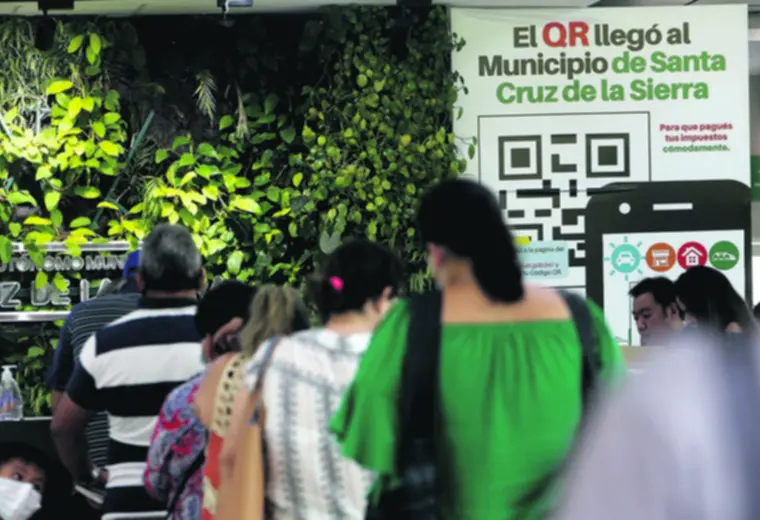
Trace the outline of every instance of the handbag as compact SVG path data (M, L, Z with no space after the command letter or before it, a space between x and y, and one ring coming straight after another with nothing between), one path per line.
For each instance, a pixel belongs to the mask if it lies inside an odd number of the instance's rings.
M225 510L230 512L223 515L217 514L217 520L262 520L265 515L265 494L266 490L265 471L265 461L263 437L265 422L265 409L262 398L262 389L266 372L270 364L271 357L280 338L271 338L265 347L256 383L251 392L247 413L251 413L251 418L241 435L239 441L239 448L234 469L232 481L224 484L230 488L225 498Z
M368 520L436 520L440 517L437 504L436 455L434 436L438 407L439 365L441 328L441 311L442 297L439 290L414 296L409 299L410 324L407 331L406 348L402 369L399 416L399 439L396 456L397 477L400 481L399 486L383 491L376 502L370 501L364 517Z

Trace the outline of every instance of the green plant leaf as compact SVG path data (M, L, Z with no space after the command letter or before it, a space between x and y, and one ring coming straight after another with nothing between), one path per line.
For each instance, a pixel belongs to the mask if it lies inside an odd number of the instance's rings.
M49 212L56 208L61 198L61 193L56 191L47 191L44 196L44 203L45 207Z
M51 224L51 220L41 217L32 215L28 217L24 220L24 225L37 226L48 226Z
M120 152L120 146L110 141L105 141L105 140L98 143L99 148L105 153L110 156L115 157L119 156Z
M292 144L296 136L296 132L294 127L290 126L285 128L280 131L280 137L288 144Z
M220 119L219 124L219 131L224 130L230 127L235 123L235 119L230 115L225 115Z
M36 207L37 203L35 199L27 192L12 192L7 195L7 199L11 204L18 205L27 203L32 205Z
M83 44L84 40L84 35L78 35L71 39L67 48L67 51L69 54L73 54L80 50Z
M70 222L69 227L73 229L88 226L91 224L91 219L87 217L78 217L76 218Z
M113 112L107 112L103 117L103 122L107 125L112 125L121 120L121 116L119 113Z
M92 129L96 136L100 138L104 137L106 132L106 128L104 124L100 121L94 121L92 124Z
M261 207L256 201L251 198L240 197L236 197L231 201L230 206L233 208L243 211L257 214L261 213Z
M203 156L216 159L218 156L216 151L212 145L208 143L201 143L197 149L197 153Z
M101 191L97 187L91 186L79 186L81 187L76 187L74 191L76 195L86 199L95 199L101 196Z
M226 263L227 269L230 274L236 275L240 272L243 259L243 253L239 250L233 252L228 258Z
M102 46L102 41L99 35L95 33L90 33L89 38L89 45L97 55L101 52Z
M49 166L45 165L41 165L43 166L38 167L37 171L35 175L35 180L39 181L51 178L53 174Z
M299 173L294 174L292 181L294 187L299 187L303 179L303 174L299 172Z
M99 208L109 209L119 211L119 207L114 204L110 202L104 201L100 202L97 206Z
M73 88L73 83L68 80L58 80L53 82L47 87L46 92L47 95L55 95L60 93L65 92Z
M12 248L12 241L8 237L4 235L0 235L0 260L3 264L7 264L11 261L13 251Z
M47 274L43 271L38 271L35 277L35 289L41 289L47 285L49 280Z
M264 114L268 115L272 114L276 108L279 102L279 97L275 94L269 94L266 98L264 104Z

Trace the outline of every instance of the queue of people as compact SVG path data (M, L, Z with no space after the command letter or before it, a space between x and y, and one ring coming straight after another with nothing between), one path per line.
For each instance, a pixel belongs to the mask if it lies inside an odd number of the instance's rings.
M137 268L123 273L131 289L87 302L74 310L62 332L68 346L57 353L49 382L55 391L52 433L61 460L81 488L103 491L102 504L90 501L90 517L117 520L160 518L218 520L440 519L445 520L592 519L749 519L748 492L740 484L743 473L731 468L739 453L718 445L723 431L713 423L723 408L719 389L723 383L714 348L680 354L682 386L676 390L661 368L646 376L657 392L625 377L625 361L600 309L592 302L524 282L515 244L494 194L477 183L460 179L441 182L424 195L416 219L437 289L425 295L404 295L402 261L384 245L364 240L347 241L328 256L310 282L306 300L294 289L269 285L254 287L229 279L198 295L206 280L201 257L188 230L174 225L158 225L142 244ZM746 305L719 271L694 267L673 283L664 278L644 280L631 290L635 320L644 344L678 343L691 338L717 344L728 335L748 353L757 327ZM107 419L107 454L84 434L97 417ZM704 448L691 467L685 457ZM311 321L310 304L318 311L319 325ZM702 375L714 383L696 390ZM35 474L33 461L17 460ZM669 399L655 399L667 385ZM677 410L680 397L692 405Z

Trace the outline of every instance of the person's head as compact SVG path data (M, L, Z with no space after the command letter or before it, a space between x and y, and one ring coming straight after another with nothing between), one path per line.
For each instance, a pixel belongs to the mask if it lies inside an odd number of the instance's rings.
M128 292L139 292L137 277L139 271L140 257L140 249L128 253L122 272L122 276L117 285L117 292L123 293Z
M657 339L670 331L679 329L682 325L682 316L676 301L676 294L675 283L666 277L644 278L639 282L628 292L633 299L633 317L643 345L651 345L656 343Z
M372 322L377 323L389 308L392 301L400 292L402 283L402 265L397 256L388 248L376 242L365 240L354 240L341 245L332 252L320 267L318 275L311 280L309 291L310 296L316 305L321 318L325 323L340 315L360 315Z
M522 272L513 238L503 219L502 212L496 199L490 190L474 181L462 179L453 179L441 182L427 191L422 198L417 217L420 234L427 247L428 261L437 282L443 289L452 284L474 281L491 300L507 303L518 302L524 295Z
M255 288L238 281L230 280L225 280L211 287L203 296L198 303L194 320L196 328L203 339L202 343L204 359L209 362L228 352L240 350L240 345L236 338L236 334L241 326L248 319L250 303L256 292Z
M719 331L726 331L729 325L737 325L744 332L754 335L757 328L753 317L747 305L723 273L715 269L704 266L697 266L689 269L679 276L675 284L678 305L685 314L684 321L688 324L695 324Z
M258 347L267 339L277 336L286 335L310 328L309 311L298 291L291 287L279 286L268 284L259 288L250 305L250 313L249 318L240 333L240 341L243 353L248 356L253 355Z
M45 490L47 476L45 469L49 462L44 454L36 449L21 443L9 443L7 444L0 444L0 478L4 478L12 480L31 484L41 495Z
M184 296L193 297L204 284L204 273L201 256L194 242L191 234L186 228L177 225L161 224L154 229L144 240L140 254L137 281L141 292L155 296Z

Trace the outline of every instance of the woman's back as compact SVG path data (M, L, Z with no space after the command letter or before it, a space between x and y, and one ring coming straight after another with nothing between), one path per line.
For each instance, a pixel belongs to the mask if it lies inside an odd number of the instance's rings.
M445 519L503 520L515 517L517 503L563 461L571 445L581 415L581 346L572 320L561 296L554 291L528 287L522 302L506 305L493 304L468 288L455 289L444 296L440 365L440 424L437 442L441 508ZM396 404L409 320L406 304L397 305L377 330L344 407L333 424L347 454L369 468L389 475L394 470L396 419ZM622 368L622 355L607 329L599 308L591 306L606 378ZM546 506L533 504L534 509L539 510Z
M266 412L264 436L267 456L267 486L266 495L269 518L276 520L291 519L329 520L337 518L356 519L363 518L367 492L372 481L371 474L352 461L341 457L339 448L329 433L328 423L338 406L345 390L353 378L360 360L367 347L370 337L370 332L344 336L327 329L310 329L282 339L274 349L269 367L265 373L262 394ZM248 369L245 384L250 389L254 386L265 349L261 349Z

